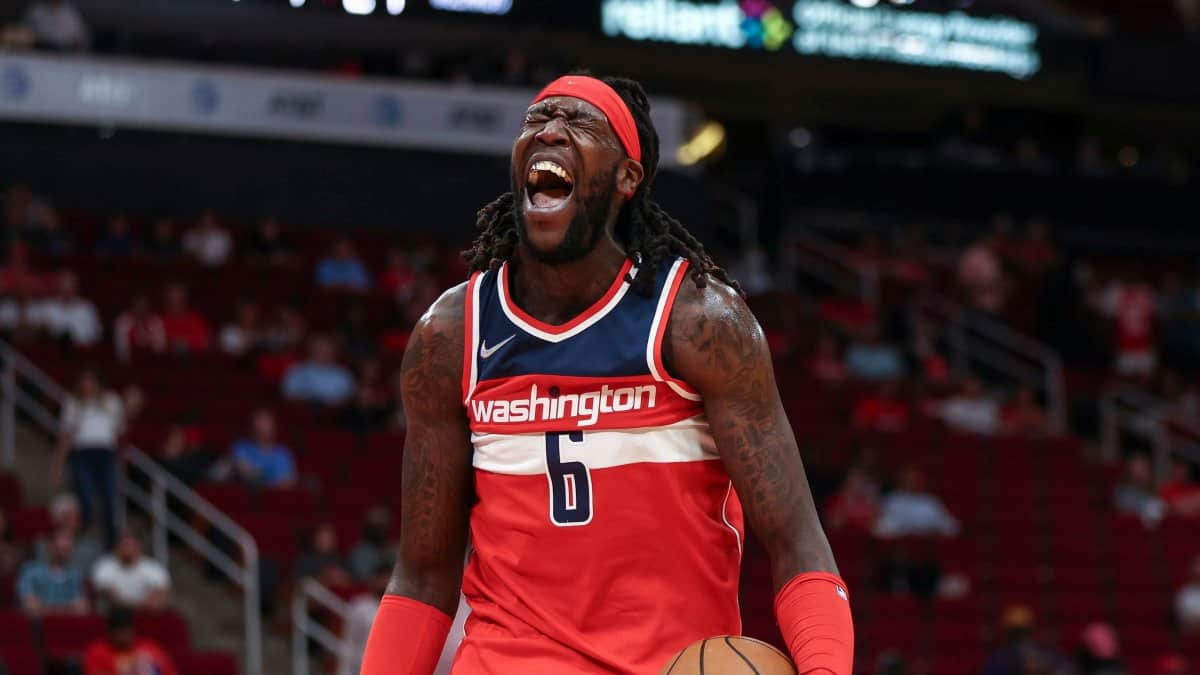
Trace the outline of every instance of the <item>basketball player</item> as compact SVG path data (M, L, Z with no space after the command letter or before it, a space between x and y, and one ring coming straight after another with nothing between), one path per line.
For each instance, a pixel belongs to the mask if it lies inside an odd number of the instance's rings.
M734 283L687 230L649 198L659 161L658 141L643 88L632 80L568 75L550 84L531 104L511 154L512 190L479 211L480 234L466 255L473 275L436 301L416 326L402 365L402 395L409 426L403 461L401 554L369 640L362 672L366 675L430 675L437 661L462 590L471 610L452 671L456 674L656 673L682 648L701 638L741 632L737 591L745 515L771 555L777 620L800 672L850 675L854 636L847 594L816 514L796 443L779 398L765 337Z

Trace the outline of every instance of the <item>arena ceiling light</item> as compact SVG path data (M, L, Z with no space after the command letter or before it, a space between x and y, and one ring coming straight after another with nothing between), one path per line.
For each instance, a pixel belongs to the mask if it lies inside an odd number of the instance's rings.
M345 11L351 14L358 15L368 15L374 12L376 8L376 0L342 0L342 5Z
M726 130L721 124L715 121L709 121L702 125L693 137L678 149L676 157L680 164L687 166L693 165L713 155L726 140Z

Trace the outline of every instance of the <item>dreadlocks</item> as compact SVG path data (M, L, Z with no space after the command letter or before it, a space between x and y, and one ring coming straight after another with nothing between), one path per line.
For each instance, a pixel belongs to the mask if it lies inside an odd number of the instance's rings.
M642 261L637 275L631 281L633 290L645 296L653 294L656 270L662 262L678 256L690 262L690 275L697 288L705 288L707 276L711 276L741 292L739 284L731 279L723 268L716 264L700 242L677 220L665 212L649 195L659 162L659 139L650 117L650 105L643 87L633 79L608 77L601 79L618 93L630 110L636 125L642 155L641 162L646 176L631 199L621 207L614 235L631 256ZM511 258L518 240L514 192L505 192L477 213L477 227L481 232L463 255L471 271L494 270Z

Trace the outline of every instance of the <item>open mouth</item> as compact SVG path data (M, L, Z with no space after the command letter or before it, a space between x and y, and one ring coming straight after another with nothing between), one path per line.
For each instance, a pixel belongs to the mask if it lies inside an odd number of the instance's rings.
M569 173L556 162L549 160L540 160L532 164L527 176L526 193L530 204L539 209L552 210L563 205L569 198L573 190L573 181Z

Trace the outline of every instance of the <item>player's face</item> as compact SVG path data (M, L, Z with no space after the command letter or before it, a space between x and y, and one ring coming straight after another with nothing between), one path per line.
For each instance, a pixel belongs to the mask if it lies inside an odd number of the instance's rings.
M618 196L618 173L624 163L630 163L603 113L590 103L569 97L551 97L530 107L512 152L512 183L517 202L518 234L526 250L537 260L551 264L570 262L584 256L595 247L625 196Z

